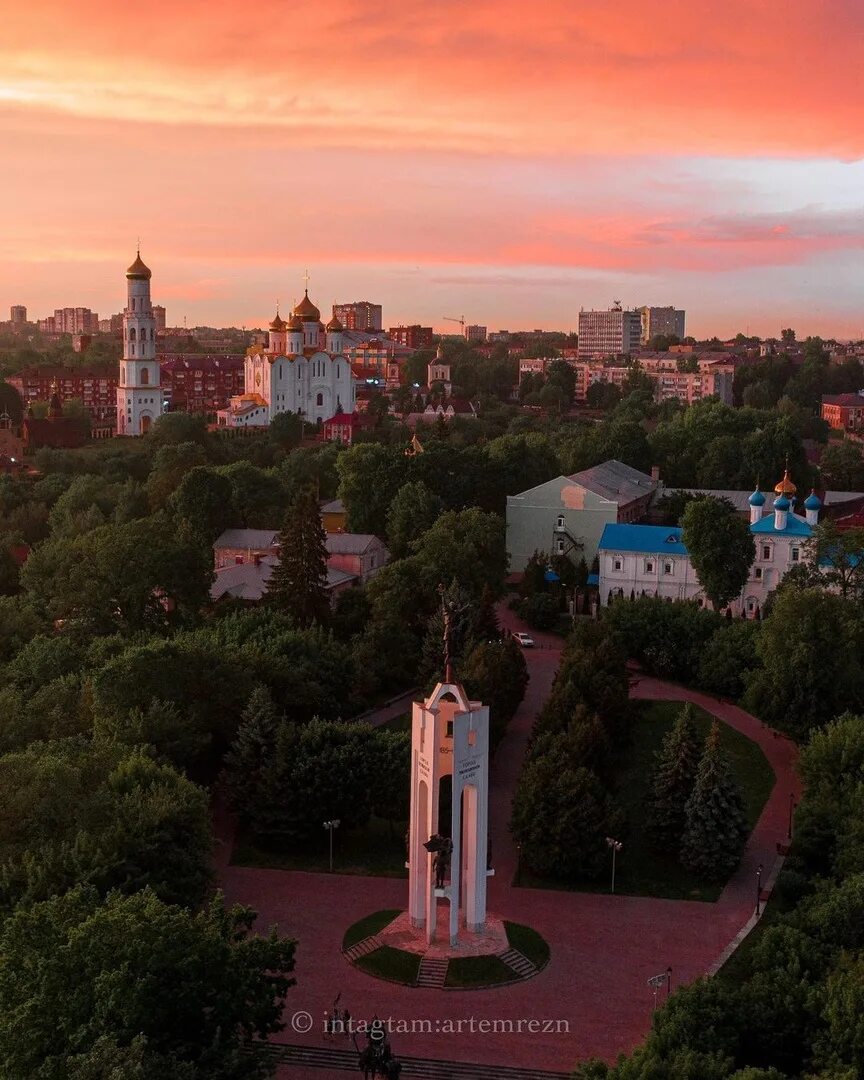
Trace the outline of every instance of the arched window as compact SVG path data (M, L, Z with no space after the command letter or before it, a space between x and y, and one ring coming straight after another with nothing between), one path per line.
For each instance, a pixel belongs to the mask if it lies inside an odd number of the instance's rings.
M136 329L132 326L129 330L129 340L133 342L136 340Z
M316 399L316 406L323 406L323 394L318 392Z
M145 366L141 371L141 385L149 385L149 369Z

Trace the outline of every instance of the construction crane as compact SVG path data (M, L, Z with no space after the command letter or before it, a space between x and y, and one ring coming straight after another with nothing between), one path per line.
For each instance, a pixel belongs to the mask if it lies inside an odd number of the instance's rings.
M464 337L465 319L464 315L459 317L442 317L446 321L451 321L455 322L459 324Z

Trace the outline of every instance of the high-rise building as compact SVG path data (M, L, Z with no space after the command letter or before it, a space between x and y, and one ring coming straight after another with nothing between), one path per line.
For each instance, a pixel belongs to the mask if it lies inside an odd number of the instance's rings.
M487 338L487 327L479 325L466 325L464 331L466 341L471 342L485 342Z
M10 321L14 324L22 324L27 322L27 310L25 305L13 305L10 309Z
M580 310L578 325L578 345L577 354L579 359L584 359L626 356L637 350L640 344L641 328L641 319L639 311L624 310L617 300L609 310L602 311L594 310Z
M162 395L160 385L160 369L156 359L156 322L153 312L150 295L151 270L141 260L139 251L134 262L127 270L127 305L124 311L123 326L123 357L120 363L120 378L117 390L117 435L139 436L146 434L162 411Z
M429 348L433 346L434 332L432 327L424 327L418 324L413 325L392 327L388 331L388 335L392 341L405 347L413 349Z
M676 336L680 341L685 335L685 311L670 306L666 307L641 306L638 310L641 317L641 344L646 345L653 338L659 335L668 336Z
M73 335L99 332L99 319L97 314L84 307L68 307L61 309L56 309L53 316L53 332Z
M333 317L339 321L345 330L368 332L378 332L382 330L382 306L366 301L358 301L349 303L334 304L332 308Z
M152 310L156 323L156 329L157 333L165 331L166 327L166 310L164 306L160 305L154 305Z

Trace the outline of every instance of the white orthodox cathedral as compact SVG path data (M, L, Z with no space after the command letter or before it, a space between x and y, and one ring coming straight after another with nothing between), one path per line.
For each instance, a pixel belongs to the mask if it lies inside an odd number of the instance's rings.
M270 324L267 347L255 346L247 351L244 372L244 393L231 399L229 407L217 413L219 425L229 427L267 426L276 415L287 412L301 415L309 422L320 424L339 413L353 413L355 406L357 380L353 375L349 361L343 354L342 325L335 316L325 328L321 322L319 309L309 299L307 290L302 301L295 307L291 319L286 323L278 314Z
M127 269L127 304L123 314L123 356L121 361L117 391L117 434L123 436L145 435L162 411L159 364L156 358L156 322L152 307L150 292L151 270L142 262L139 249L135 262Z

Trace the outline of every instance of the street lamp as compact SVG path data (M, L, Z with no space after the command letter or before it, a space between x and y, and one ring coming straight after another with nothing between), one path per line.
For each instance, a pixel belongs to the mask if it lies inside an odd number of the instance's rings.
M671 986L672 972L673 970L671 966L667 966L666 975L667 1001L671 994Z
M333 819L324 822L323 827L329 831L329 871L333 873L333 838L334 830L340 826L340 819Z
M616 857L618 852L623 848L623 843L611 837L606 836L606 840L607 846L611 849L612 853L611 893L614 894L615 888Z
M788 824L787 839L791 842L793 830L793 817L796 806L794 793L790 793L789 800L789 807Z
M756 889L756 906L755 913L758 918L761 911L761 881L763 869L763 865L760 863L757 868Z

